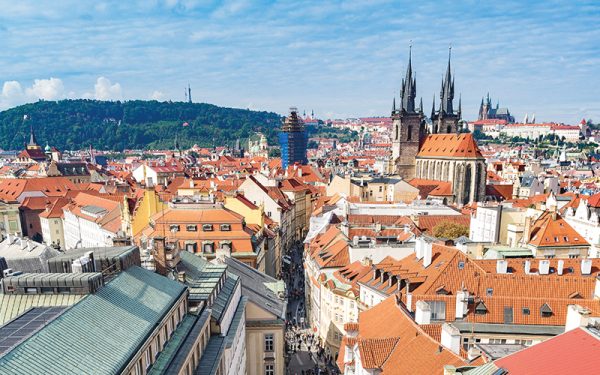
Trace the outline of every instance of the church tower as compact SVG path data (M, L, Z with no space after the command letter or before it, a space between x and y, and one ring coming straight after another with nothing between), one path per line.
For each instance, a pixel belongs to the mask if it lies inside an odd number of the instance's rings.
M454 79L451 72L451 47L449 51L447 70L442 82L440 97L441 100L438 111L432 110L432 114L431 118L432 122L432 134L454 134L459 133L459 127L458 123L461 118L461 112L460 103L458 110L455 112L453 108L454 88Z
M415 158L419 150L420 143L425 136L425 125L422 105L422 101L419 108L415 107L416 91L416 79L413 75L411 57L411 50L409 50L409 60L405 78L403 80L400 95L400 107L396 108L396 102L394 97L391 118L392 116L392 156L396 166L396 173L406 180L411 179L415 177Z

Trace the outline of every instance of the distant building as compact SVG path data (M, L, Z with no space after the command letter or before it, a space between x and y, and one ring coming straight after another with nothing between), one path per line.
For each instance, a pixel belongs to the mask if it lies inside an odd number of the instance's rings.
M285 169L290 165L297 163L303 164L307 164L307 148L308 136L303 123L298 116L296 108L291 108L289 116L284 121L279 137L281 149L282 168Z
M507 107L500 108L497 102L495 109L492 105L490 97L488 93L486 98L481 101L478 120L488 120L493 119L504 120L508 123L514 123L515 121L514 117L510 113Z

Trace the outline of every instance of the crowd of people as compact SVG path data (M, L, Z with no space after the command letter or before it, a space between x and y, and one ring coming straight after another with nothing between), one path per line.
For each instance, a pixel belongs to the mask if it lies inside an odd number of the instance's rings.
M310 359L314 364L314 367L310 369L300 369L288 368L288 374L295 375L304 375L331 374L338 373L333 370L334 359L323 347L323 343L320 337L311 331L305 316L306 312L304 288L305 282L304 270L302 264L302 246L297 246L292 249L288 255L289 262L284 262L282 268L281 279L285 280L288 293L288 310L286 318L286 351L289 356L294 355L298 352L303 351L307 352Z

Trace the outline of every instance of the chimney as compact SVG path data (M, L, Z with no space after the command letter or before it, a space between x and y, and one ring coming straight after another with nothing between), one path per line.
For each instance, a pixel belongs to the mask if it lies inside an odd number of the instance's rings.
M423 249L424 241L422 237L420 237L416 239L415 244L415 250L416 258L419 260L423 258Z
M456 319L463 319L466 314L467 314L468 310L468 306L469 292L467 291L458 291L456 295L456 299L455 316Z
M564 260L560 259L557 263L557 273L558 275L562 275L563 273L564 264Z
M426 268L431 264L432 260L432 243L430 242L425 242L424 246L423 255L423 264L424 268Z
M162 275L166 275L167 273L166 245L165 241L166 241L164 237L160 236L152 238L153 244L153 249L154 257L156 268L156 272Z
M589 275L591 274L592 260L590 259L582 259L581 262L581 271L582 275Z
M497 259L496 270L498 274L506 274L508 269L508 261L503 259L499 259L498 261Z
M354 237L353 235L353 241L352 239L353 245L354 246L358 246L359 238L359 237L355 235Z
M549 274L550 262L548 259L543 259L539 261L538 268L538 273L541 275L547 275Z
M444 323L442 326L441 337L441 344L448 349L458 355L460 354L460 350L461 338L460 332L457 328L452 325L448 323Z
M525 260L524 266L524 270L525 274L529 274L530 272L531 265L531 261L529 260Z
M28 252L31 252L33 250L33 246L31 241L28 239L26 240L27 248Z
M588 323L590 315L590 310L579 305L568 305L567 310L567 314L565 328L565 332L567 332L580 327L586 327Z
M11 245L13 240L13 237L11 233L9 232L7 232L8 245Z
M194 188L194 183L193 179L190 179L189 183L189 187L192 188Z
M415 322L420 325L430 324L431 320L431 311L430 307L428 303L422 300L420 300L416 302Z

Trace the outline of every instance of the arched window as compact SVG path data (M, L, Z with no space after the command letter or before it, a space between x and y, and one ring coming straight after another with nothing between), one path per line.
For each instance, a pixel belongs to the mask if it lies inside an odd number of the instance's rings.
M409 125L408 128L407 141L411 141L412 139L412 125Z

